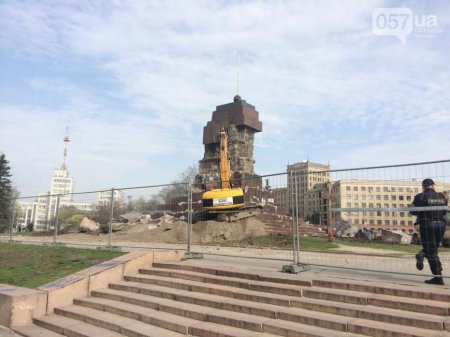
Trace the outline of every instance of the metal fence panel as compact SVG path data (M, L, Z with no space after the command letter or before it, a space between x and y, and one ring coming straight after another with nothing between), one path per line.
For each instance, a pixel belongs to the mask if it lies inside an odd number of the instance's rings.
M384 272L426 275L430 273L426 266L422 272L416 269L414 256L416 251L398 249L411 243L420 251L420 235L409 207L415 195L421 191L421 181L426 178L434 179L438 192L450 191L450 160L390 166L332 170L298 171L233 180L234 186L243 188L245 208L225 212L205 211L202 201L204 191L221 187L216 181L203 184L184 183L137 187L58 195L43 194L33 197L22 197L12 201L11 214L0 221L0 240L76 245L90 245L102 247L137 247L159 249L181 249L191 253L201 253L283 260L299 265L312 265ZM450 250L440 247L440 256L444 269L444 277L450 275ZM450 241L450 229L446 230Z
M417 245L417 251L421 250L421 240L416 221L416 217L410 214L411 210L424 210L420 208L409 208L416 194L422 191L421 183L424 178L432 178L436 184L435 189L440 192L450 191L450 161L434 162L378 167L336 170L323 172L330 175L330 183L305 193L305 197L324 205L324 209L331 220L327 225L330 234L337 238L334 242L338 245L345 243L345 254L340 254L321 252L302 252L301 257L302 262L310 264L363 270L424 275L431 273L426 265L422 272L416 270L414 254L402 252L399 246L413 244ZM441 249L440 258L444 268L444 275L450 275L450 254L446 249ZM364 246L350 247L353 241L365 242ZM311 217L308 205L304 203L305 215ZM314 173L308 172L304 176L312 177ZM383 243L382 251L377 243ZM450 234L447 226L447 235ZM311 195L316 192L316 196Z
M193 207L194 211L193 238L193 248L195 252L212 254L246 256L287 260L293 260L292 233L293 218L289 209L287 177L286 173L245 178L238 180L234 180L234 187L242 187L244 194L244 205L241 209L221 210L212 210L205 212L202 207L202 195L205 190L221 188L218 182L202 185L193 185Z

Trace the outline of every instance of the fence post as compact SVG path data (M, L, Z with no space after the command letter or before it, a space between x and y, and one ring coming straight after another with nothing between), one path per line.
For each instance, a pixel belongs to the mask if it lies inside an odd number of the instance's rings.
M296 267L297 263L296 258L296 247L297 243L296 241L295 218L295 213L294 209L295 198L294 196L295 194L293 176L293 170L287 173L287 177L288 181L287 186L289 192L290 189L290 212L292 219L292 242L293 246L292 250L292 254L293 262L289 265L283 265L282 270L283 272L292 273L296 273Z
M298 188L297 179L298 179L297 175L294 175L294 181L295 201L295 223L296 243L295 251L296 255L296 262L297 266L300 262L300 258L299 254L300 248L300 244L299 221L298 198Z
M15 209L16 199L13 199L11 214L11 217L9 229L9 242L13 242L12 236L14 220L15 213Z
M192 236L192 210L193 212L192 205L192 186L191 182L189 182L188 189L188 219L187 238L187 255L191 256Z
M46 207L45 227L45 229L47 232L50 228L50 211L51 206L50 197L50 192L47 192Z
M55 216L55 226L54 235L53 244L55 245L57 244L56 240L57 240L58 229L59 223L59 214L60 196L62 195L58 194L57 197L56 205Z
M107 247L110 248L111 248L111 244L112 226L114 213L113 209L114 205L114 189L113 187L111 191L110 210L109 225L108 240Z
M332 200L331 187L331 182L328 182L327 185L328 192L327 203L327 217L328 235L328 239L331 243L333 241L334 237L334 232L332 220L331 204Z
M282 265L282 272L292 273L296 273L310 269L310 266L300 263L300 257L299 226L298 217L299 213L298 206L298 198L297 179L295 175L291 169L289 175L290 179L290 183L287 184L291 190L291 194L290 198L291 202L292 227L293 245L293 263L289 265Z
M188 190L188 215L187 236L187 251L184 257L186 259L198 259L203 258L203 254L199 253L192 253L192 242L193 220L193 186L192 181L189 181Z
M295 265L297 261L296 260L296 252L295 254L296 248L296 244L295 217L295 193L293 175L293 171L290 171L289 175L290 177L290 182L289 187L291 191L290 200L291 198L291 207L292 227L293 250L293 262L291 262Z

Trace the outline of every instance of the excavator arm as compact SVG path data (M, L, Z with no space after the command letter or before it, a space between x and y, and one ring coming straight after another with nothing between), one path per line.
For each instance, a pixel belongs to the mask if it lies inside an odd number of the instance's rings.
M220 141L219 146L220 169L221 189L227 189L231 188L230 177L231 179L230 165L228 157L228 134L226 128L222 127L219 132Z
M215 211L236 209L244 206L244 194L242 188L239 187L233 188L230 181L231 173L230 164L228 158L228 134L226 128L222 127L219 132L219 165L221 184L220 189L215 189L203 193L202 198L203 207L209 211Z

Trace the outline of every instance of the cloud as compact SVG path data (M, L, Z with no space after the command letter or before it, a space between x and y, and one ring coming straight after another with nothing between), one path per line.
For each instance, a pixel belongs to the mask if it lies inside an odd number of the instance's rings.
M449 7L441 2L425 8L418 4L409 4L416 13L436 14L442 33L428 39L410 35L405 46L394 37L376 36L371 32L371 11L377 7L396 7L394 2L296 2L184 1L84 2L19 2L0 3L0 52L7 54L17 67L30 68L30 75L19 78L21 84L14 87L17 97L1 107L0 115L14 110L14 116L1 115L0 138L7 154L14 158L17 181L25 181L26 172L21 153L27 149L46 161L39 174L43 176L61 160L61 140L66 125L70 125L71 134L70 153L79 188L168 181L203 156L202 128L210 118L215 106L230 102L236 91L236 54L241 53L240 95L256 107L263 122L263 132L255 136L256 171L267 173L284 169L286 163L307 159L330 162L337 167L406 161L441 159L445 154L445 148L435 143L449 144L450 138L445 126L450 122L449 104L450 68L446 59L449 49L445 43L450 22L441 14ZM7 97L8 83L0 81L0 98ZM429 125L425 142L416 143L416 139L424 134L424 125ZM19 130L21 141L6 140ZM34 183L33 191L43 188Z

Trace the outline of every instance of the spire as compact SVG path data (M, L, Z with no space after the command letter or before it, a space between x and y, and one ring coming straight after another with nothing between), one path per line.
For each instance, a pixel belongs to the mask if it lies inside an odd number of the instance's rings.
M238 52L237 55L237 74L236 83L237 87L236 96L239 96L239 92L240 76L240 52Z
M67 145L70 140L69 141L69 137L68 132L69 128L67 125L66 130L66 135L64 139L64 152L63 163L61 167L61 170L67 170L66 166L67 150Z

